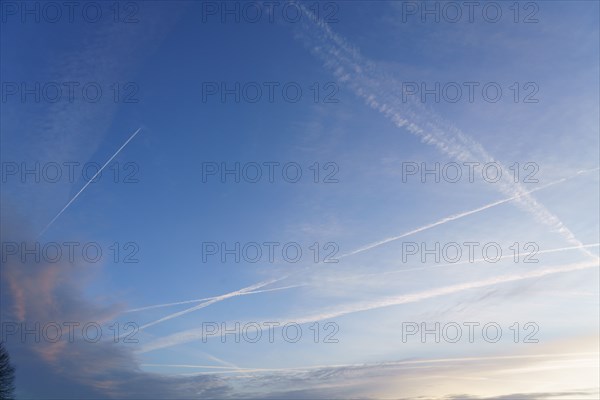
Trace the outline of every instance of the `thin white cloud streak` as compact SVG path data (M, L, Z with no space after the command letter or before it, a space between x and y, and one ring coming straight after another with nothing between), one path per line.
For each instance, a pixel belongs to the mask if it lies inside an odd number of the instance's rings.
M450 263L414 268L388 272L389 273L405 272L414 271L432 268L439 267L445 267L457 265L472 264L482 262L489 262L484 258L479 258L472 261L466 261L454 263ZM594 243L581 246L573 246L551 249L539 251L535 253L535 255L553 253L568 251L573 250L578 250L582 248L586 248L599 247L600 243ZM514 253L509 255L505 255L498 258L499 260L514 257Z
M365 278L377 276L399 274L408 272L424 270L432 268L449 267L468 264L474 264L482 262L489 262L489 259L481 258L469 260L453 263L448 263L431 265L420 267L403 269L394 271L388 271L380 273L366 274L344 277L335 277L335 282L340 281ZM573 250L578 250L582 248L582 246L568 246L570 247L564 247L539 251L535 253L535 255L568 251ZM584 248L600 247L600 243L596 243L592 244L583 245ZM513 253L512 254L504 255L498 258L498 260L515 257Z
M239 369L240 369L240 367L232 363L226 361L219 358L206 353L203 354L210 359L219 363L223 365L228 368Z
M442 120L439 116L428 110L411 97L406 101L401 100L402 87L396 84L393 79L377 69L376 64L362 56L359 51L331 29L330 25L318 18L302 4L297 3L307 17L298 25L304 29L304 33L301 37L314 53L324 61L326 67L332 71L339 81L347 83L353 91L371 107L389 119L399 128L404 128L414 135L420 137L423 142L434 146L444 154L457 161L466 162L477 162L481 165L494 162L500 166L501 171L508 171L506 167L487 152L482 146L457 128ZM559 219L529 194L521 183L515 183L503 174L496 187L503 193L512 197L519 195L518 203L538 220L560 233L572 245L579 246L583 244L575 236ZM594 255L582 247L583 252L595 259Z
M293 318L272 318L268 321L277 321L282 325L289 323L303 324L341 317L359 312L368 311L381 308L418 302L446 295L454 294L473 289L508 283L560 273L571 272L597 267L599 265L595 262L590 262L569 264L553 268L547 268L520 274L504 275L486 279L442 287L414 293L387 297L372 301L360 302L346 305L330 310L325 310L315 314ZM143 346L139 352L143 353L169 347L188 342L201 339L204 334L203 329L190 329L158 339Z
M196 303L215 299L221 296L212 296L214 297L209 297L198 299L167 303L148 306L123 311L123 313L129 313L143 311L153 309L173 306L192 303ZM251 291L238 294L241 296L244 295L249 295L284 290L304 286L307 284L297 284L293 285L285 286L275 288Z
M85 184L77 193L49 223L46 226L38 235L38 238L42 236L50 227L66 210L78 197L88 186L102 171L125 147L141 130L140 126L123 144L105 163L94 175L91 179L88 180Z
M397 236L390 237L379 241L368 244L362 247L340 256L340 259L373 249L380 246L421 232L446 223L460 219L465 217L488 209L517 199L523 196L563 182L579 175L579 174L567 178L563 178L558 180L536 188L527 192L521 193L514 196L490 203L472 210L449 216L430 224L425 225ZM579 245L573 247L582 248Z
M297 323L305 323L319 321L326 319L339 317L363 311L367 311L380 308L422 301L441 296L459 293L467 290L476 289L501 284L509 283L527 279L537 278L558 273L571 272L595 267L599 267L596 262L579 263L569 264L555 268L548 268L521 274L504 275L477 281L458 284L424 291L410 294L389 297L375 301L357 303L334 310L321 313L306 317L293 319Z
M189 368L212 369L220 369L235 370L231 372L234 372L237 370L244 370L246 369L225 366L203 365L197 365L177 364L140 364L140 366L145 367L161 367L184 368Z
M560 358L581 357L597 357L600 353L594 352L579 352L575 353L540 354L497 356L465 357L432 359L404 360L373 363L336 364L281 368L246 368L242 367L238 369L230 368L229 373L271 372L306 371L323 369L358 368L367 368L390 367L408 365L431 364L437 364L459 362L457 363L499 360ZM215 369L227 369L227 367L217 366L182 364L162 364L150 363L148 364L142 364L139 366L146 367L180 368Z
M168 315L164 317L146 324L138 328L140 331L152 326L186 314L209 306L213 304L224 300L229 298L238 296L243 295L248 292L253 291L260 288L284 279L285 278L280 278L276 279L262 282L231 292L215 297L208 301L202 303L190 308L174 313Z

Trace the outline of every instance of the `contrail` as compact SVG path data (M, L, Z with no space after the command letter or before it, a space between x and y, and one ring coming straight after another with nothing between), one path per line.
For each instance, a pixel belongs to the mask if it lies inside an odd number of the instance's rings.
M185 368L190 368L213 369L224 369L237 371L238 370L247 370L245 369L225 366L203 365L197 365L175 364L141 364L141 366L146 367L162 367Z
M268 320L278 321L282 325L289 323L303 324L332 319L355 313L393 306L418 302L442 296L458 293L463 291L519 281L527 279L538 278L554 274L575 271L592 268L598 268L596 261L590 262L569 264L558 267L541 269L521 274L504 275L486 279L442 287L413 293L387 297L376 300L355 303L339 307L335 309L323 311L316 314L294 318L286 318L282 319L274 318ZM202 328L187 330L158 339L142 347L140 351L142 353L169 347L188 342L201 339L205 333Z
M433 223L429 224L423 226L396 236L391 237L375 242L369 244L345 254L341 255L339 259L354 255L374 248L382 245L426 230L438 226L488 209L517 199L543 189L566 181L566 180L574 178L583 173L586 172L598 170L598 168L595 169L580 171L576 174L572 176L560 179L538 187L529 191L520 193L511 197L490 203L472 210L446 217ZM586 247L582 245L572 246L575 248L581 248Z
M204 352L202 352L206 357L221 364L225 366L225 368L238 369L240 369L240 367L234 364L221 359Z
M335 318L359 312L403 304L418 302L441 296L453 294L468 290L475 289L507 283L528 279L537 278L553 274L567 272L571 272L589 268L598 268L597 262L588 262L582 263L577 263L564 265L556 268L548 268L521 274L503 275L482 280L464 283L433 289L415 293L389 297L378 300L353 304L348 306L314 315L301 318L297 318L292 320L299 324Z
M405 129L421 139L424 143L435 146L439 151L457 161L479 162L475 170L482 171L481 164L494 163L503 171L509 170L493 157L478 143L457 128L444 121L437 115L426 108L411 96L407 99L398 97L403 93L403 88L385 73L378 70L375 63L363 57L358 50L333 31L330 26L301 4L296 4L307 15L299 26L304 29L304 42L325 64L341 82L345 82L367 105L380 113L393 122L396 127ZM557 231L572 245L579 246L583 244L575 236L558 218L530 195L523 195L526 191L522 183L515 183L504 174L497 183L497 188L506 195L513 196L521 194L518 198L519 204L539 221ZM583 252L596 259L597 257L582 247Z
M457 265L472 264L487 261L484 257L470 261L468 260L459 262L451 263L437 264L420 267L410 268L371 274L364 274L356 276L338 277L337 276L336 281L340 281L354 279L358 279L373 276L378 276L396 274L433 268L457 266ZM550 249L536 252L534 255L560 252L572 250L578 250L582 248L600 247L600 243L594 243L581 246L573 246ZM498 257L498 260L514 257L514 254L509 254Z
M366 368L389 367L406 365L431 364L441 364L455 362L472 362L494 360L531 359L557 358L578 357L586 356L589 357L597 357L599 353L595 352L577 352L573 353L558 353L513 355L493 356L465 357L430 359L404 360L369 363L336 364L293 367L283 368L240 368L238 369L230 368L229 373L254 372L270 372L307 371L324 369L351 368ZM180 364L141 364L142 367L157 367L199 369L227 369L227 367L204 365Z
M87 187L102 171L120 152L140 131L141 127L140 126L125 142L109 159L94 175L91 179L87 181L83 187L77 193L63 208L46 226L38 235L38 238L42 236L46 231L62 214L77 198Z
M348 253L345 253L337 258L340 259L355 255L372 249L380 246L421 232L462 218L491 208L515 200L521 196L547 188L561 183L585 173L599 170L600 168L581 170L571 176L559 179L531 190L527 193L523 193L507 198L493 202L475 209L446 217L434 222L396 236L391 237L365 245ZM569 247L575 249L584 249L591 246L582 245L578 245ZM299 271L289 276L295 276L305 271ZM393 271L397 273L402 271Z
M174 313L168 315L164 317L146 324L138 328L140 331L149 327L157 324L186 314L208 306L226 299L229 298L246 294L247 292L254 291L260 288L284 279L286 278L285 277L262 282L249 286L245 288L218 296L214 297L210 300L201 303L193 307Z
M582 248L586 248L599 247L600 243L594 243L581 246L573 246L551 249L539 251L534 255L560 252L572 250L577 250ZM431 268L438 267L444 267L456 265L465 265L463 264L482 262L487 260L483 258L478 259L474 259L471 263L471 261L465 261L461 262L427 266L401 270L404 272L413 271ZM514 257L514 254L508 254L510 255L505 255L498 258L499 259L511 258ZM401 272L401 271L390 271L390 273Z
M142 307L123 311L125 313L137 312L151 309L167 307L185 304L202 302L215 299L221 296L214 296L205 298L190 300L168 303ZM306 284L295 284L297 285L292 285L274 288L268 289L258 290L241 293L238 295L249 295L282 290L304 286Z

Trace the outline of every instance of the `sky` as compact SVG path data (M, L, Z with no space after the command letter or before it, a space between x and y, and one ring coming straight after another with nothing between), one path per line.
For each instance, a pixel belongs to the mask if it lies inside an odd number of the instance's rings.
M16 398L107 399L205 398L346 399L594 399L599 397L599 302L600 6L596 1L449 2L391 1L164 1L20 2L0 1L1 306L1 338L16 368Z

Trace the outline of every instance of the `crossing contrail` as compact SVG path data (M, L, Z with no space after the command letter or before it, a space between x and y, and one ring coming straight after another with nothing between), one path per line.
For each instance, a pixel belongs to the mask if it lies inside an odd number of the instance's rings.
M167 307L185 304L202 302L211 300L219 298L221 296L215 296L198 299L167 303L154 305L137 308L124 311L123 313L137 312L152 309ZM258 290L240 293L239 295L248 295L276 291L284 290L298 287L305 286L304 284L295 284L297 285L292 285L274 288L268 289Z
M521 354L515 355L460 357L453 358L423 359L388 361L372 363L327 364L306 366L275 368L229 368L221 366L186 364L159 364L153 363L141 364L142 367L177 368L196 369L229 369L228 373L265 372L265 373L297 371L302 372L323 369L356 368L382 368L396 366L426 364L441 364L459 362L457 363L497 360L560 358L564 358L576 356L598 357L599 352L574 352L572 353Z
M592 268L598 268L596 261L568 264L552 268L545 268L518 274L503 275L481 280L468 282L411 293L343 305L336 308L321 311L316 314L301 316L294 318L270 318L269 321L278 321L282 326L288 323L304 324L318 321L329 320L351 314L387 307L417 302L470 290L529 279L538 278L554 274L572 272ZM144 353L181 344L203 338L205 334L203 328L187 330L158 339L143 346L139 352Z
M396 127L401 128L420 138L422 142L434 146L443 154L457 161L478 163L475 169L482 170L481 164L494 163L503 171L509 170L494 157L486 151L482 145L420 103L411 96L407 99L401 96L405 89L394 79L377 67L375 63L361 55L359 50L341 36L334 32L329 24L325 22L302 4L297 5L310 18L303 18L299 27L303 29L303 35L299 35L317 57L324 61L325 65L340 81L345 83L371 108L375 110L391 121ZM518 204L539 221L557 231L572 245L579 246L584 245L558 218L529 194L521 183L516 183L504 174L495 185L504 195L517 196ZM582 246L581 250L593 259L598 258Z
M150 322L138 328L140 331L154 325L186 314L197 310L203 308L207 307L213 304L232 297L243 295L247 293L276 282L286 278L285 277L262 282L231 292L218 296L214 297L210 300L201 303L197 305L175 313L170 314L157 320Z

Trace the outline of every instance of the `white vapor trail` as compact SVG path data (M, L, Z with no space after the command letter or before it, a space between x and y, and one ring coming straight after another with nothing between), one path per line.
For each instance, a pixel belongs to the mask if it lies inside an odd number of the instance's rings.
M558 267L541 269L520 274L504 275L486 279L431 289L415 293L387 297L376 300L355 303L342 306L335 309L323 311L316 314L295 318L276 319L268 319L272 321L277 321L282 325L289 323L303 324L336 318L355 313L386 307L418 302L446 295L454 294L459 292L523 280L542 277L553 274L577 271L590 268L597 268L598 264L594 261L590 262L569 264ZM140 352L144 353L196 340L201 339L205 333L201 328L184 331L161 338L149 343L141 348Z
M424 270L434 268L458 266L458 265L473 264L481 262L487 262L486 258L480 258L478 259L461 261L461 262L439 264L429 265L421 267L409 268L392 271L388 271L380 273L364 274L352 276L336 277L335 282L340 281L356 279L362 279L368 277L387 275L399 274L408 272ZM563 247L539 251L535 253L535 255L560 252L581 249L581 246L571 246L567 247ZM600 243L589 244L583 245L584 248L600 247ZM514 257L514 254L509 254L498 257L498 260Z
M234 364L221 359L217 357L211 355L207 353L203 352L203 353L206 357L223 365L225 369L226 368L234 369L240 369L240 367Z
M340 256L340 259L373 249L384 244L401 239L437 226L480 212L488 209L520 198L521 197L560 183L579 175L579 174L567 178L563 178L541 186L526 192L520 193L511 197L490 203L472 210L449 216L430 224L428 224L396 236L391 237L375 242L366 245L362 247ZM575 246L573 247L581 248L581 246Z
M496 360L529 359L560 358L588 356L586 357L597 357L600 353L594 352L575 352L573 353L563 353L531 354L513 355L491 356L465 357L430 359L402 360L372 363L332 364L282 368L230 368L229 373L264 372L273 373L271 372L306 371L325 369L352 368L378 368L408 365L431 364L439 364L457 362L459 363ZM228 367L204 365L176 364L148 364L140 364L141 367L148 367L202 369L228 369Z
M293 319L297 323L305 323L344 316L344 315L386 307L417 302L445 295L453 294L467 290L480 288L528 279L537 278L552 274L577 271L584 269L598 267L598 264L594 260L582 263L569 264L554 268L548 268L521 274L503 275L482 280L464 283L433 289L415 293L389 297L378 300L358 303L343 307L335 310L300 318Z
M284 279L285 278L280 278L271 280L258 283L239 290L228 293L218 296L214 297L210 300L201 303L193 307L174 313L168 315L164 317L154 321L148 323L140 327L139 330L142 330L154 325L186 314L197 310L203 308L207 307L213 304L232 297L243 295L260 288Z
M466 162L478 162L480 166L489 163L496 163L502 171L509 170L493 157L478 143L455 127L442 120L439 116L428 110L411 96L403 101L399 96L403 93L400 85L395 84L394 80L381 71L377 70L376 64L362 56L359 51L331 29L330 25L318 18L302 4L297 4L308 17L302 19L303 37L306 43L316 55L324 61L325 65L340 81L348 84L351 89L371 107L392 121L397 127L406 129L425 143L435 146L442 153L457 161ZM526 192L525 187L520 183L515 183L504 174L495 186L503 193L512 197L519 195L518 202L524 209L534 215L537 220L557 231L572 245L581 246L582 244L568 228L553 214ZM597 257L583 247L583 252L595 259ZM478 165L477 170L482 170Z
M198 299L167 303L149 306L142 307L123 311L123 313L129 313L142 311L151 309L167 307L185 304L193 303L197 303L210 300L216 299L221 296L212 296L214 297L209 297ZM251 291L238 294L240 295L249 295L262 293L283 290L305 286L305 284L296 284L294 285L284 286L275 288Z
M46 226L38 235L40 238L47 230L77 198L87 187L102 171L121 151L140 131L141 127L140 126L123 144L94 175L91 179L89 179L81 189L75 195Z

